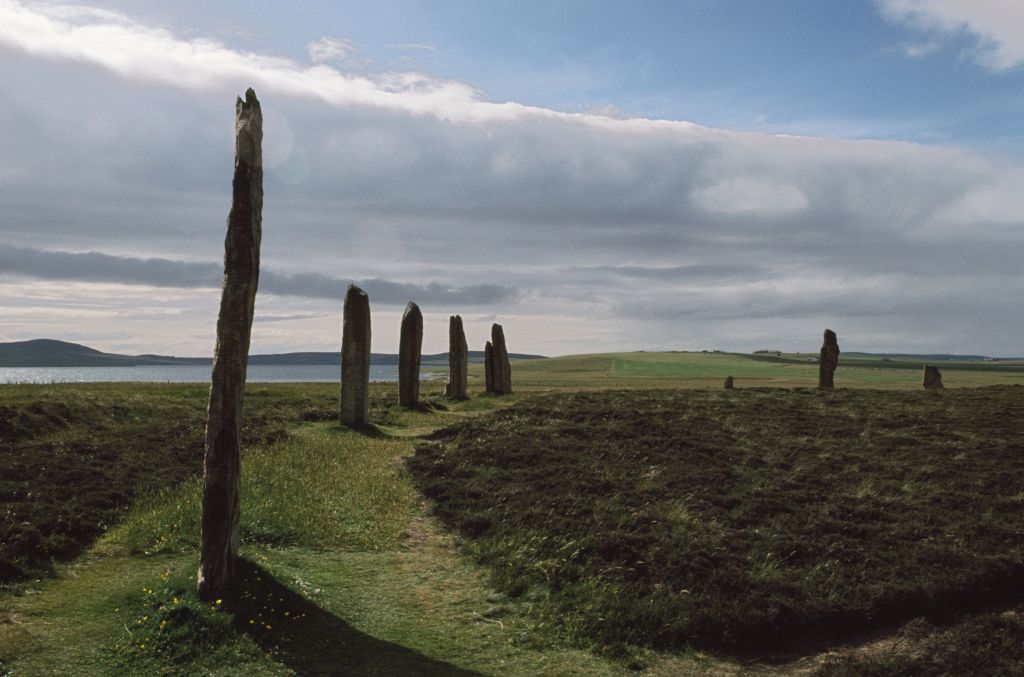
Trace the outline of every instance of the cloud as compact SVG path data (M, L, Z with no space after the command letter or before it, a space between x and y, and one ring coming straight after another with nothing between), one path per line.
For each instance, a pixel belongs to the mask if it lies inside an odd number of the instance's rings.
M1003 225L1009 234L1018 233L1024 218L1024 192L1021 188L1024 184L1024 169L1008 168L989 182L971 187L943 210L937 220L941 224L949 224L953 227L967 228L984 223L994 230Z
M184 288L219 287L223 276L223 267L210 263L196 263L155 258L145 259L109 255L95 252L78 253L40 250L29 248L0 245L0 273L24 275L37 278L97 282L114 282L126 284Z
M27 5L17 0L0 0L0 44L40 57L96 64L122 77L194 91L244 90L248 85L271 95L316 99L338 107L365 106L419 115L430 115L448 121L495 121L519 119L525 116L573 118L593 122L589 116L580 116L512 103L494 103L484 100L479 91L463 83L435 78L415 72L396 72L368 75L348 75L321 63L310 68L289 59L233 50L220 42L206 38L182 39L167 30L135 22L123 15L97 12L66 5ZM346 41L324 37L310 46L310 58L343 56L351 45Z
M157 258L143 259L92 252L75 253L0 245L0 273L22 275L45 280L69 280L83 282L109 282L122 284L191 289L220 287L223 275L222 264L179 261ZM260 273L259 292L265 294L343 300L348 284L354 283L364 289L375 303L390 304L406 304L409 300L440 305L478 305L508 301L514 298L515 290L497 285L487 284L456 287L433 282L426 284L399 283L380 279L353 281L315 273L283 274L264 269Z
M107 9L82 5L72 5L50 4L48 5L39 5L37 10L52 18L68 21L72 21L86 24L90 23L103 24L118 24L128 26L132 25L132 20L125 14Z
M911 58L922 58L931 55L940 49L941 43L935 39L931 41L914 43L907 43L902 46L902 50L905 55Z
M479 305L511 301L515 296L515 291L511 288L490 284L485 284L457 287L434 282L423 285L419 284L400 283L379 279L366 279L354 283L366 291L372 301L387 304L404 304L411 300L440 305ZM343 299L349 282L317 273L303 273L292 275L281 275L268 271L261 274L261 291L271 294Z
M973 42L969 55L979 63L994 71L1004 71L1024 64L1024 3L1011 0L877 0L882 15L891 22L908 26L913 30L949 39L958 35L969 35ZM935 51L936 42L927 42L907 50L908 55L916 57Z
M713 185L699 189L694 197L706 210L729 214L784 214L801 211L808 206L807 196L796 186L768 178L753 176L743 176L734 178L724 178Z
M734 264L715 264L694 264L678 266L614 265L598 266L573 267L563 270L569 274L600 275L612 275L617 277L678 282L691 281L731 280L738 278L757 278L765 276L769 271L766 267L755 264L746 265Z
M545 353L700 345L737 349L808 335L820 342L820 324L837 312L883 350L915 341L936 349L1015 354L1024 318L992 306L999 289L1014 289L1024 248L1024 167L1018 158L992 156L957 147L731 132L677 121L621 119L492 102L470 85L409 73L345 74L352 63L313 66L201 39L188 40L131 19L0 0L0 124L6 144L0 158L0 201L4 206L2 265L35 279L18 279L26 294L49 280L102 280L121 285L117 303L135 303L131 290L160 293L207 304L178 322L200 336L199 317L214 316L225 218L230 202L232 100L254 83L265 109L265 191L261 308L279 315L332 313L348 279L360 280L375 301L399 305L410 299L450 306L477 304L480 315L496 314L525 350ZM301 336L285 321L264 325L277 331L274 350L336 344L336 321L310 321ZM31 303L54 303L51 286Z
M708 289L682 289L671 295L644 293L615 307L615 314L628 318L656 317L696 321L700 320L757 322L758 320L843 318L857 322L869 321L906 322L924 317L941 319L951 326L959 325L965 316L995 311L1004 305L999 294L1024 292L1024 283L1008 276L987 276L967 282L954 275L946 275L944 279L933 279L933 286L918 285L911 275L890 272L885 274L863 275L853 279L840 275L796 276L723 285ZM963 313L959 308L971 306L969 313Z
M356 51L356 46L352 41L344 38L322 37L317 40L307 45L307 52L311 60L315 63L323 63L344 61Z
M312 313L288 314L261 314L257 313L254 318L254 322L263 323L288 322L315 319L319 319L323 315Z
M422 43L390 43L385 46L389 48L404 51L436 51L436 47L434 45Z

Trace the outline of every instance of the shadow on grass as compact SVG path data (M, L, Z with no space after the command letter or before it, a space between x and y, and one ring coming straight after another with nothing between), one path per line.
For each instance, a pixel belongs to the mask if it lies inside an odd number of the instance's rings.
M429 657L411 649L367 635L281 584L270 573L248 560L240 559L237 566L239 586L233 596L226 600L228 610L234 614L236 627L248 635L265 651L272 653L275 659L301 675L387 675L472 677L480 674Z
M413 406L400 406L401 410L423 413L431 413L441 411L449 411L448 405L439 399L429 398L424 398L419 401Z
M340 424L330 430L333 432L352 432L368 438L389 438L394 436L376 424L368 422L367 423L350 425Z

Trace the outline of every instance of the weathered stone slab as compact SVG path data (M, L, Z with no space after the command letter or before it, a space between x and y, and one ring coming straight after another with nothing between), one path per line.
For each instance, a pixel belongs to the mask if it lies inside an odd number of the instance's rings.
M371 357L371 320L368 296L364 291L355 285L349 285L344 303L341 360L340 422L344 425L355 427L365 425L368 419L370 361Z
M423 332L423 321L421 311L415 303L411 302L406 307L401 323L399 359L399 401L402 406L413 408L418 405L420 383L419 378Z
M449 378L445 393L446 397L457 399L465 399L467 395L468 361L468 345L466 341L461 315L450 316L449 329Z
M255 300L258 285L263 197L262 140L262 117L260 105L253 90L248 88L243 102L240 98L236 101L235 154L232 205L228 216L224 263L225 271L219 315L206 429L198 590L200 597L207 600L222 595L234 578L239 540L240 503L240 434L244 388Z
M484 359L485 381L485 391L489 393L494 393L493 348L493 344L489 341L485 343Z
M923 372L923 387L926 389L940 389L944 388L942 381L940 370L934 366L925 366Z
M493 392L500 395L512 393L511 368L502 327L498 324L493 324L491 341L492 349L492 368Z
M819 389L834 389L834 373L837 367L840 353L836 333L829 329L824 330L824 338L820 353L819 364Z
M724 389L734 389L734 380L732 376L727 376L724 383Z

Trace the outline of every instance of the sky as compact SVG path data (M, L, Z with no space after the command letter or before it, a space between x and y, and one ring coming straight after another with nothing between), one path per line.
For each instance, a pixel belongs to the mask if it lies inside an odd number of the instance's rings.
M52 337L118 353L212 355L232 169L235 97L254 87L264 111L264 203L261 277L252 340L253 353L339 350L344 289L357 282L371 297L374 351L395 353L404 303L418 302L425 319L424 352L446 351L448 315L462 314L471 349L483 349L492 321L503 324L510 351L552 355L627 350L818 350L825 327L836 330L842 350L1024 356L1024 4L1018 0L420 1L339 2L94 0L83 2L0 0L0 342Z

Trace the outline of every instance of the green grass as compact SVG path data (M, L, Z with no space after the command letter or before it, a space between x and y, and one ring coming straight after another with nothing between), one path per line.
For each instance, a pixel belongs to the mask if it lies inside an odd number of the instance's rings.
M758 655L846 639L926 613L963 608L1024 593L1024 394L1020 387L914 392L782 390L612 392L540 397L439 433L409 461L421 490L434 501L437 516L468 539L470 553L491 569L496 586L511 595L528 600L572 642L616 651L635 644L675 650L691 646Z
M654 352L633 352L568 356L537 360L516 361L512 363L514 388L528 391L569 389L586 390L617 388L721 388L726 376L733 375L737 387L813 387L817 386L818 370L814 355L747 355L730 353ZM836 376L836 387L912 389L921 389L923 362L889 362L861 356L841 356ZM1024 365L966 362L939 363L945 385L950 388L1005 384L1024 384ZM469 370L472 376L481 377L482 371L475 365Z
M644 675L732 674L752 668L690 647L667 655L634 645L677 646L670 634L695 642L692 628L734 628L721 645L740 653L808 652L868 632L887 633L914 614L927 613L931 624L911 623L885 655L844 649L827 661L807 658L829 674L944 674L955 674L972 662L1011 674L1024 635L1008 601L995 612L967 612L991 590L1017 593L1020 539L1020 389L956 390L959 384L1020 382L1014 370L941 366L949 391L923 393L916 366L842 365L836 379L841 388L871 385L905 391L757 391L753 384L813 385L817 368L792 355L777 361L722 354L629 353L513 363L515 395L481 396L482 373L471 373L471 400L453 403L439 398L440 383L424 383L425 405L414 412L399 408L394 385L374 385L369 429L356 433L336 425L337 384L251 385L247 390L243 468L243 555L239 588L212 608L194 597L204 386L117 384L0 387L0 433L10 449L0 460L0 501L8 518L3 545L9 583L0 586L0 674L343 674ZM421 485L437 484L458 454L496 453L492 464L468 463L444 481L471 486L472 511L447 519L463 534L455 539L425 513L454 508L431 489L438 503L422 499L402 461L425 434L460 422L469 425L443 442L454 450L416 468ZM651 604L616 615L660 560L635 555L661 527L644 521L651 516L673 525L665 556L667 571L689 557L695 584L662 583ZM616 384L643 392L589 395L553 409L531 397L541 391L604 389ZM36 530L38 543L73 537L73 548L44 547L36 556L9 549L20 528ZM584 523L589 509L606 525L562 540L558 519ZM696 610L682 625L664 604L668 584ZM571 564L603 563L601 573L573 589ZM588 398L617 397L614 414L596 416ZM492 549L480 545L497 525L510 535ZM503 475L514 465L534 479L525 488ZM769 636L745 646L736 639L761 627ZM625 649L613 660L578 648ZM708 606L707 586L733 591ZM738 390L725 394L720 381L734 374ZM686 389L660 404L663 386ZM709 444L695 448L681 432L697 434ZM761 665L757 670L788 672L791 666ZM678 454L658 462L666 443ZM629 631L608 641L615 627ZM819 538L824 523L833 539Z
M376 437L334 426L304 426L288 441L267 447L252 449L245 456L242 468L241 542L281 546L294 545L357 549L389 549L403 537L415 499L414 490L400 477L395 458L402 445L386 437ZM201 479L197 477L177 486L169 487L139 499L133 507L131 519L109 531L99 544L101 551L135 553L192 552L199 539L201 516Z
M0 675L7 667L16 675L138 675L171 674L289 675L298 674L376 675L591 675L609 677L636 674L627 664L605 660L581 651L534 641L536 632L528 612L488 588L476 568L459 559L448 540L436 534L425 542L380 553L298 548L244 548L238 590L219 605L201 603L194 594L195 556L189 555L99 559L68 569L65 574L0 604ZM698 660L639 656L650 675L676 675L703 664Z
M122 519L129 505L137 499L143 512L149 504L153 541L147 545L159 550L195 540L198 529L195 512L188 512L182 502L166 503L179 494L177 486L186 481L192 498L199 492L196 479L202 472L203 441L208 387L200 384L63 384L0 386L0 434L6 446L0 457L0 583L48 574L54 561L69 561ZM247 447L257 448L286 439L287 431L304 422L331 421L337 417L337 384L255 384L247 387L242 438ZM427 425L435 418L430 407L446 407L442 402L426 400L427 407L412 412L399 408L393 385L377 384L371 388L371 418L382 426L417 434L415 424ZM251 492L245 499L269 519L282 519L273 512L287 509ZM293 463L285 453L272 462ZM282 474L276 481L287 483L292 474ZM492 406L490 400L482 398L483 406ZM338 523L334 529L351 528Z
M0 597L0 674L8 668L18 675L198 674L499 675L630 674L630 666L548 643L527 608L490 589L476 566L458 557L452 541L425 518L400 458L413 452L411 431L456 421L486 403L499 407L500 398L480 398L481 402L452 405L451 409L382 412L390 424L358 434L328 422L300 425L287 440L248 451L243 461L242 559L238 587L218 604L202 604L195 595L196 541L188 536L199 505L194 481L187 481L150 498L137 500L123 522L75 564L57 567L57 577L14 585ZM652 666L651 675L678 673L679 659L640 656Z
M80 384L72 385L0 385L0 433L6 444L0 459L0 583L45 574L54 560L65 561L81 553L96 537L118 522L135 495L144 496L201 473L207 387L202 385L124 384ZM336 388L293 386L264 387L259 385L248 388L242 437L247 444L261 445L284 439L287 428L302 420L322 420L333 415Z
M7 670L16 675L126 675L185 674L190 663L198 674L208 671L226 675L275 674L273 662L265 659L257 644L244 633L231 632L233 617L202 605L193 591L195 556L172 556L90 559L62 569L59 578L18 587L17 594L0 597L0 674ZM168 625L160 627L160 620L168 619L171 609L159 609L162 602L191 614L174 616ZM178 645L168 652L172 640ZM171 593L179 599L175 604Z

